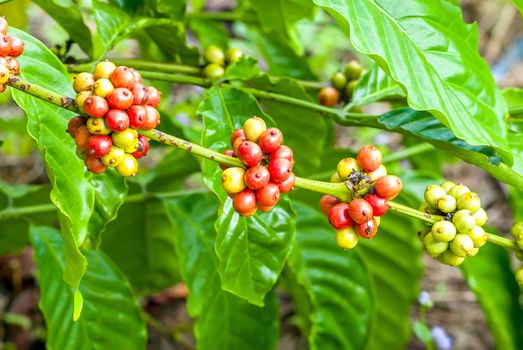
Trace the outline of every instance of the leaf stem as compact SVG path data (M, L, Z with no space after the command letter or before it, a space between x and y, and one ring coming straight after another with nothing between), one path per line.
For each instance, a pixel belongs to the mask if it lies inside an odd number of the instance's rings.
M404 205L391 201L389 201L389 206L390 210L394 211L401 214L411 217L416 218L429 223L433 224L443 219L443 217L438 215L434 215L422 212Z
M389 163L420 154L433 150L435 149L431 144L425 143L420 143L413 146L405 148L397 152L388 155L383 158L383 163Z

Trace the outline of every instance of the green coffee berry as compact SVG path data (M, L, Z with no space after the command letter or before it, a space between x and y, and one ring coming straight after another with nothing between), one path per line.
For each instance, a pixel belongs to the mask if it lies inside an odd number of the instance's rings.
M476 221L476 225L480 226L484 226L487 222L488 220L488 216L486 212L483 208L479 208L473 215L474 216Z
M432 214L437 214L438 212L439 211L435 208L431 208L426 202L422 202L420 205L418 210L425 213Z
M469 256L472 257L477 255L479 251L479 248L475 247L471 252Z
M351 97L352 97L354 91L356 87L358 81L357 80L353 80L348 82L345 88L345 92L346 96Z
M448 242L439 242L434 240L432 233L428 233L425 237L423 241L425 249L426 250L428 255L434 258L438 256L444 252L448 249Z
M516 237L523 233L523 221L518 221L520 222L516 222L512 227L510 232L513 237Z
M474 244L474 247L478 248L482 246L486 243L488 237L486 233L483 228L477 225L476 225L469 231L465 233L472 239L472 240Z
M220 65L216 63L210 63L205 67L203 72L206 77L212 80L216 80L222 78L225 73L225 72L224 68Z
M209 45L206 49L204 53L204 57L207 63L214 63L220 65L224 64L224 60L225 56L223 51L218 47L214 45Z
M347 79L345 75L341 72L337 72L333 74L331 78L331 82L332 86L339 90L343 90L345 87L347 83Z
M470 192L470 189L466 186L462 184L458 184L454 186L448 191L448 194L452 196L456 199L457 199L462 195L468 192Z
M471 238L466 234L458 233L453 240L449 244L450 249L454 255L461 257L469 256L474 248L474 244Z
M476 193L472 192L467 192L459 197L457 201L458 209L466 209L474 213L480 208L481 208L481 201L479 197Z
M444 242L448 242L454 239L456 235L457 231L455 226L449 221L443 220L435 223L432 227L431 232L433 236L436 241Z
M418 239L423 243L424 239L427 234L431 232L431 228L427 226L422 226L424 227L419 228L417 232Z
M451 188L455 186L455 183L449 180L448 180L444 182L439 186L441 187L448 193Z
M523 249L523 234L520 234L515 237L514 238L517 245L520 249Z
M515 256L519 261L523 261L523 253L519 252L520 251L515 251Z
M515 275L516 281L521 288L523 288L523 267L521 267L516 271Z
M438 257L438 259L441 263L452 266L456 266L460 265L464 262L465 258L454 255L451 251L452 250L448 250Z
M460 232L465 233L472 229L476 224L476 219L473 215L469 210L458 210L454 215L452 219L452 221L459 233Z
M232 64L240 60L244 55L243 51L241 49L237 48L228 48L225 54L226 61L230 64Z
M424 196L425 200L430 207L435 208L437 207L437 201L442 197L446 195L446 193L444 189L439 186L435 185L429 185L425 190Z
M358 61L354 60L351 60L346 66L344 70L344 73L348 80L352 80L359 79L363 71L363 67Z
M330 182L337 183L341 183L342 181L339 176L337 172L336 172L331 175Z
M436 201L436 203L438 208L441 212L446 213L450 213L455 211L457 207L457 202L455 198L449 195L445 195Z

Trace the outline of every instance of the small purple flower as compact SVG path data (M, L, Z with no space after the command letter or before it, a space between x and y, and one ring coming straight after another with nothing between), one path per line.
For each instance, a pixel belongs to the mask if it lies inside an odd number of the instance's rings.
M443 327L439 326L434 326L431 330L432 337L435 344L438 350L448 350L452 349L453 341L452 337L450 337Z
M418 301L420 305L430 308L433 306L433 302L429 293L428 292L423 290L424 291L421 291L418 297Z

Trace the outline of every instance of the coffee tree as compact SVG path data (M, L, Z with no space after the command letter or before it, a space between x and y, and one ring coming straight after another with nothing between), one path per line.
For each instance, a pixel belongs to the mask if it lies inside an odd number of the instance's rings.
M521 134L517 122L522 114L523 94L517 87L500 91L478 49L477 27L464 22L459 6L447 0L370 1L366 0L241 1L229 12L205 11L202 1L95 1L81 6L68 1L33 1L63 28L69 37L66 45L49 49L32 35L10 25L11 17L27 3L15 0L0 22L0 90L11 96L27 117L27 132L35 142L46 167L50 185L0 185L0 253L14 253L31 244L37 266L41 309L47 326L46 344L49 349L145 349L147 340L146 319L139 306L139 299L182 281L188 290L187 309L194 322L194 335L199 349L272 349L277 346L280 329L279 290L292 297L301 331L312 349L403 349L410 339L409 313L419 291L423 251L444 265L459 266L483 309L497 348L514 349L523 347L523 330L518 283L523 285L523 270L513 269L510 258L523 259L523 227L517 223L507 237L488 224L488 214L474 188L443 179L440 160L454 157L479 168L510 189L510 203L517 219L520 215L523 166ZM341 45L354 51L358 60L338 60L333 70L320 50L304 56L301 36L314 35L321 42L323 27L346 34ZM398 151L372 145L362 131L371 129L402 135L403 147ZM346 131L363 140L357 149L335 147L336 135ZM431 348L433 340L425 324L416 323L414 333ZM132 37L135 58L117 57ZM316 76L325 66L332 78L322 81ZM385 104L387 109L376 115L375 103ZM198 86L201 90L174 89L181 85ZM303 23L320 29L304 30Z

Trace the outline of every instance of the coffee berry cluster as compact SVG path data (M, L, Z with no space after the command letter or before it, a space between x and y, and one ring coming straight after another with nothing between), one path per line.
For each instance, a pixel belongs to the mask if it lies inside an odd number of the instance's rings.
M467 186L450 181L446 181L440 185L430 185L426 187L424 195L425 200L420 207L420 211L430 214L440 215L444 218L429 227L424 227L417 233L428 255L447 265L456 266L460 265L467 257L476 255L481 247L486 243L488 236L482 227L486 224L488 217L487 213L481 206L481 201L478 195L470 190Z
M281 193L290 192L294 187L296 178L292 171L294 164L293 153L292 149L283 144L283 134L278 128L267 128L265 122L260 118L255 116L250 118L243 124L243 128L235 130L230 138L232 149L222 152L226 155L239 158L246 167L228 167L224 165L219 165L223 169L222 180L222 186L232 199L234 208L241 216L253 216L257 210L264 212L271 210L279 201Z
M523 250L523 221L518 221L512 227L510 232L517 246L520 250L515 253L516 257L519 261L523 261L523 253L520 252ZM523 288L523 265L521 265L516 271L515 275L516 281L521 288Z
M145 156L149 149L149 142L147 138L138 134L137 129L155 129L160 124L160 114L156 108L160 102L160 93L156 88L143 85L140 72L124 66L116 66L113 62L103 61L97 64L93 73L83 72L74 77L73 88L77 93L76 102L82 112L88 115L88 119L78 116L71 119L68 128L68 132L75 140L78 156L83 159L88 170L97 174L105 172L108 167L114 167L121 176L134 176L139 168L137 160Z
M205 67L203 71L204 75L208 78L214 80L220 79L224 75L226 66L234 63L238 61L244 54L240 49L236 48L230 48L225 51L214 45L209 45L206 49L204 53Z
M354 196L348 203L342 202L336 197L329 195L324 195L319 201L320 209L328 218L331 225L336 231L336 242L341 248L352 249L358 244L358 236L369 240L376 235L380 221L380 217L388 211L389 207L388 201L396 197L402 189L402 181L396 176L387 174L386 168L382 163L382 154L377 148L371 145L366 145L359 150L356 158L344 158L337 164L337 171L331 177L331 182L345 182L353 190Z
M4 84L8 83L9 75L16 75L20 74L20 65L16 59L19 56L24 52L24 43L20 38L11 35L7 35L8 29L8 22L4 17L0 17L0 93L4 92L8 87Z
M358 62L352 59L345 67L343 71L339 71L333 74L331 78L331 86L321 88L318 95L318 100L320 104L329 107L334 107L342 100L346 102L350 101L356 85L364 70L363 66Z

